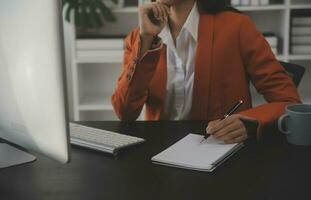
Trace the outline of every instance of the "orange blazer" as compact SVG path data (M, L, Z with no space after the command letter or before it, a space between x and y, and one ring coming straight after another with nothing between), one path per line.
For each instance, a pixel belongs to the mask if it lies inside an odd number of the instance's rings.
M203 14L200 16L197 47L195 61L195 69L192 108L191 112L193 120L214 120L222 117L225 112L241 98L244 102L238 113L258 120L260 127L276 121L283 112L286 105L292 103L300 103L299 95L292 81L275 57L264 37L256 28L255 24L246 15L232 12L223 12L216 15ZM167 72L166 57L166 48L165 44L158 48L147 52L142 58L138 59L140 48L140 42L139 29L134 29L125 40L125 48L123 70L111 99L115 112L121 120L136 120L145 104L146 108L145 120L165 120L163 113L166 91ZM253 108L249 87L250 82L254 85L258 92L263 95L268 103Z

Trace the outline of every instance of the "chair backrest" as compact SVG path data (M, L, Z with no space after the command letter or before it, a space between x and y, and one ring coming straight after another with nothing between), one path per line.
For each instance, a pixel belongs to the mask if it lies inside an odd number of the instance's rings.
M290 63L282 62L280 60L280 64L284 67L286 71L292 79L296 87L298 88L299 84L300 83L305 72L305 68L299 65Z

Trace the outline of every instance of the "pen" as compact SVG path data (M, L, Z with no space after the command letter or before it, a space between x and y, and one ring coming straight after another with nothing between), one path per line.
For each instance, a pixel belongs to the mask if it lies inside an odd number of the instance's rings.
M240 99L225 115L220 119L223 120L225 119L234 113L243 103L242 99L241 101ZM204 135L203 140L199 143L201 143L209 137L206 135Z

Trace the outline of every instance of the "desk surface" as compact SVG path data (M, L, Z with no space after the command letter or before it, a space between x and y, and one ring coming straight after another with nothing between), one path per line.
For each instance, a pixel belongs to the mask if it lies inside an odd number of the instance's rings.
M198 172L156 165L151 163L150 158L171 145L189 133L202 133L206 124L199 122L138 122L132 123L110 122L89 122L85 124L95 127L115 131L145 138L147 142L141 145L133 147L123 151L116 157L103 153L76 147L72 147L72 161L67 165L60 165L53 161L40 156L37 161L33 163L0 170L0 198L4 200L14 199L49 200L80 200L93 199L109 200L120 199L124 200L177 199L240 199L256 199L260 200L267 199L311 199L311 148L294 146L287 144L284 137L280 134L273 133L266 137L259 143L251 143L247 145L212 173Z

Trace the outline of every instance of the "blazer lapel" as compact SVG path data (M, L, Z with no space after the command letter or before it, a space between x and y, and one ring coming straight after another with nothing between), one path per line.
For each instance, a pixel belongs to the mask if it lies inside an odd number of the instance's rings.
M201 15L200 18L198 36L197 51L196 49L195 63L194 82L193 89L192 110L191 112L193 120L207 120L208 112L208 104L210 88L211 73L212 67L213 40L214 38L214 15Z

